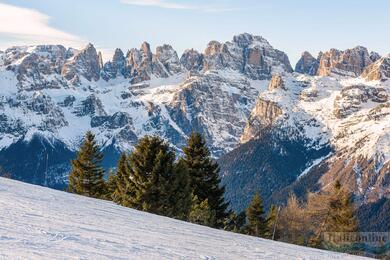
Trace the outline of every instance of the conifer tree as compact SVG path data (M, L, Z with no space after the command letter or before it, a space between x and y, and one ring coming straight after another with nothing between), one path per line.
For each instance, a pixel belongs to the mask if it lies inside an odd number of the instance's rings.
M189 215L189 220L190 222L202 225L213 227L215 224L216 218L215 220L216 215L215 210L211 209L207 199L203 201L200 201L198 197L195 194L192 198L192 204L191 209Z
M334 190L329 202L329 211L328 215L326 219L325 226L324 230L328 232L358 232L358 226L357 219L355 213L355 209L351 199L351 195L349 193L342 189L340 182L337 180L334 186Z
M130 175L129 170L128 159L125 153L122 153L118 161L118 163L115 178L115 187L112 193L112 197L113 201L120 205L126 206L126 202L128 199L129 194L128 193L129 177Z
M78 152L76 158L72 162L72 168L71 172L69 176L69 191L75 193L87 196L98 198L104 196L105 192L105 183L103 177L104 171L101 165L102 160L103 156L98 145L96 144L95 137L89 130L85 135L85 139Z
M262 200L260 196L259 192L256 192L250 203L248 208L247 209L246 213L248 220L248 231L250 235L263 237L266 235L267 231L267 223L265 218L264 217L264 213Z
M171 216L178 219L184 220L188 220L188 218L191 207L192 200L191 195L190 182L189 178L188 169L186 165L183 160L179 160L175 165L174 169L173 176L172 188L170 192L172 209Z
M117 186L117 175L111 170L110 169L108 180L107 178L106 187L106 193L104 197L107 200L113 200L113 195L115 190Z
M219 169L218 165L214 162L210 156L210 153L206 145L204 138L198 133L192 133L188 141L187 146L183 148L184 155L184 159L189 171L191 189L193 194L197 196L200 201L208 200L208 203L211 209L215 211L216 217L216 227L221 227L225 218L228 216L227 208L228 204L224 200L224 194L225 188L220 184Z
M133 152L129 157L129 171L130 175L129 182L128 191L131 195L126 202L126 206L139 209L157 214L169 216L172 212L172 206L170 192L174 169L175 154L163 140L157 137L146 136L139 141Z
M246 233L245 227L246 221L246 215L245 211L243 211L238 214L234 212L232 212L228 215L230 216L226 218L224 224L224 230L226 230L238 233Z

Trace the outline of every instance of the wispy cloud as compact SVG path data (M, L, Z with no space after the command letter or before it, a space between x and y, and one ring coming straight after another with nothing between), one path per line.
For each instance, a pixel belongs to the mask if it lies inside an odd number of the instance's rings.
M191 10L195 10L205 12L220 12L233 11L237 9L233 8L229 8L221 6L211 5L200 5L186 4L163 0L119 0L124 4L149 7L155 7L167 9Z
M47 15L32 9L24 8L6 4L0 3L0 34L1 38L0 42L2 47L14 45L55 44L62 44L67 46L80 47L86 42L79 37L57 29L49 25L50 17Z

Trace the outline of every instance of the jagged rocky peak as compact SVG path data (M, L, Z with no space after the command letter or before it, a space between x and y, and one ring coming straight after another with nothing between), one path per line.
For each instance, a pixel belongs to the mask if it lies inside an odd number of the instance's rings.
M203 70L210 70L231 69L239 71L252 79L270 79L273 73L282 71L293 72L288 58L286 54L273 48L265 39L259 36L254 36L247 33L235 36L231 42L222 43L215 41L211 41L208 45L204 53L204 61Z
M237 44L238 46L242 48L246 48L252 44L254 43L257 45L262 45L266 47L272 48L272 47L266 39L260 36L255 36L251 34L247 33L242 33L244 34L240 34L233 37L233 42Z
M126 59L123 52L120 48L117 48L114 53L112 60L107 62L103 67L102 75L103 79L107 80L115 78L119 75L121 75L126 78L130 77L130 70L127 65Z
M286 90L286 87L282 77L280 74L277 74L273 75L271 80L268 86L269 91L273 91L277 89L281 89Z
M332 49L322 54L320 59L319 68L316 75L323 76L329 76L332 74L344 76L350 76L357 77L363 72L364 68L371 64L373 62L370 57L367 48L360 46L355 47L355 48L342 51L336 49Z
M381 58L374 63L367 67L363 72L361 76L367 80L369 81L373 80L377 80L384 81L390 79L390 58L384 58Z
M180 63L183 65L186 70L191 71L199 71L203 69L203 55L197 51L193 49L186 49L180 59Z
M61 74L68 80L73 84L79 84L80 82L79 76L83 76L85 78L89 81L95 81L99 80L100 76L100 63L98 54L94 46L90 42L84 49L79 52L70 60L66 62L62 69Z
M131 73L132 83L138 83L144 81L150 80L150 77L152 73L152 63L153 55L151 51L149 43L143 42L139 50L134 48L129 51L127 55L127 62L131 69Z
M46 88L55 88L59 87L59 82L54 78L49 79L47 75L54 75L60 73L61 69L65 62L66 58L66 49L60 45L39 45L34 47L27 47L19 49L17 48L8 49L5 53L4 61L5 65L10 64L6 69L14 71L17 76L19 87L24 90L36 90Z
M156 54L155 56L158 61L162 63L166 70L171 74L176 74L181 72L182 70L181 64L178 56L176 51L175 51L171 45L165 44L156 48Z
M297 63L295 67L295 72L301 73L303 74L312 75L312 76L317 74L317 72L319 65L319 59L314 58L309 52L306 51L302 53L301 57ZM320 58L322 55L322 53L320 53Z

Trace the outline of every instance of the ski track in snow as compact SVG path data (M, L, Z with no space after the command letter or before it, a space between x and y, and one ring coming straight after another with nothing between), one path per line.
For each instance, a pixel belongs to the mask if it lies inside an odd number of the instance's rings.
M109 202L80 196L3 178L0 178L0 259L353 259L357 257L348 255L297 246L228 232L188 223L119 206Z

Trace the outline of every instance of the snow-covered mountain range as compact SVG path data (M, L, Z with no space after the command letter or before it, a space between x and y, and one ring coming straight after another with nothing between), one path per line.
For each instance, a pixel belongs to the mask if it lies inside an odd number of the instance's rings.
M65 184L69 162L87 130L92 129L107 154L107 165L113 165L118 152L130 150L140 137L147 134L159 135L168 140L179 152L191 131L199 131L205 136L213 155L218 158L247 143L258 139L267 132L300 144L301 153L311 153L292 168L289 181L278 190L322 170L315 183L325 189L338 175L364 201L374 201L382 197L390 197L390 59L360 46L343 51L333 49L319 54L316 59L306 51L293 70L286 54L273 48L264 38L242 33L226 43L211 41L202 53L189 48L180 58L170 45L159 46L153 54L148 43L143 43L139 49L130 49L126 54L118 48L111 60L103 64L101 55L91 43L82 50L53 45L10 48L0 53L0 160L2 174L7 174L17 179L50 186ZM270 142L278 155L289 157L289 151L279 145L281 138L273 138ZM237 167L222 165L224 176L237 176ZM243 190L242 194L236 192L230 196L251 195ZM268 170L254 167L259 174ZM242 186L251 181L248 175Z

